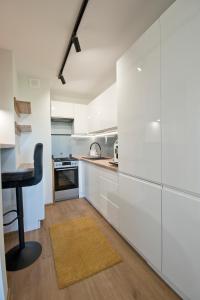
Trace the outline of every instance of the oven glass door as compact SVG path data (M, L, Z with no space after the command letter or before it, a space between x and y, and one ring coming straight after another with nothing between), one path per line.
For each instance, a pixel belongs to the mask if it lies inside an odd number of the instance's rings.
M55 191L66 190L76 188L78 188L78 167L71 167L67 168L61 168L55 169Z

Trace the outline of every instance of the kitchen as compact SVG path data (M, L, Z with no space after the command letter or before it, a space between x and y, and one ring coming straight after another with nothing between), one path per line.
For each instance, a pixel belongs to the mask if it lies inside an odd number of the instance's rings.
M200 110L199 97L200 4L199 0L151 1L81 1L62 3L58 14L56 2L51 2L45 25L43 17L44 7L39 12L35 3L23 3L24 7L24 11L14 3L1 3L5 13L0 13L0 34L2 42L0 46L0 135L2 186L0 193L0 299L88 299L171 299L200 300L200 290L198 282L200 277L199 261L200 241L199 237L200 211L199 114ZM23 47L13 33L17 24L30 44L30 48ZM61 43L53 44L55 59L47 50L54 38ZM33 32L24 25L34 21L37 14L38 20ZM72 13L69 17L66 30L66 8ZM5 28L7 16L13 21ZM44 44L41 50L38 40ZM73 29L78 24L75 36ZM45 33L46 41L41 39ZM75 21L81 16L80 23Z

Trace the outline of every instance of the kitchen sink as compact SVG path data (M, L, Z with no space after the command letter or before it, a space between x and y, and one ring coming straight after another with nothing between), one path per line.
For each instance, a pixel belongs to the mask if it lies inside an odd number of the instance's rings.
M91 160L103 160L110 159L108 157L100 156L102 157L97 157L87 156L83 156L83 158Z

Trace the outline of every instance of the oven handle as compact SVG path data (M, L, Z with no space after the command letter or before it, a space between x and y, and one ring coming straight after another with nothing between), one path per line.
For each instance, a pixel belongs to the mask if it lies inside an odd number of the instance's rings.
M71 170L75 170L79 168L77 167L73 167L71 168L58 168L60 169L56 168L55 171L60 171Z

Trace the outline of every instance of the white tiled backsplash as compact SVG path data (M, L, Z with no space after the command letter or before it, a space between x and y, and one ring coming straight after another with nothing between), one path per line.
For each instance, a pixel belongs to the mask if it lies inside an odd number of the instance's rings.
M55 135L53 136L52 137L52 154L56 157L69 156L69 154L76 155L88 155L89 153L90 144L95 141L99 143L102 149L102 155L110 157L113 157L113 149L114 143L117 137L117 135L114 137L108 137L107 140L103 137L93 138L76 138L69 136Z

